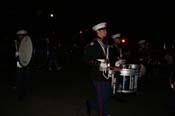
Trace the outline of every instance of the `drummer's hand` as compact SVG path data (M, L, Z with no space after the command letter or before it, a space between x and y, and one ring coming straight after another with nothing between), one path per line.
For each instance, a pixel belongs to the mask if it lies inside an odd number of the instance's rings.
M107 63L103 62L101 63L100 64L100 68L106 69L108 67Z
M122 60L121 59L117 61L116 60L115 65L116 67L120 67L121 63L122 65Z
M17 66L18 68L22 68L22 67L19 62L17 62Z

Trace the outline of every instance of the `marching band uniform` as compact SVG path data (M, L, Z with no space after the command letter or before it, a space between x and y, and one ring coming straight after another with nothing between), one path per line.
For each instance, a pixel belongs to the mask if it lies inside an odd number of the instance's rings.
M87 100L87 111L90 116L91 109L95 109L98 113L98 116L109 116L109 99L112 94L112 90L110 80L105 78L103 75L103 72L99 70L100 66L102 68L107 68L107 66L105 63L101 63L97 60L100 59L106 59L106 49L108 44L107 43L103 38L97 37L96 39L87 46L85 50L84 57L85 62L89 64L91 66L91 70L90 74L95 90L96 94L96 98L93 100ZM106 31L106 23L100 23L96 25L92 28L92 29L97 32L98 31ZM104 39L106 36L105 34L105 36ZM98 34L97 35L98 37Z
M139 92L143 92L145 87L146 77L145 79L146 75L147 69L146 71L147 67L146 69L147 65L147 58L149 55L147 54L146 47L146 40L141 40L137 42L138 46L138 53L136 55L137 59L137 63L138 63L140 68L139 69L139 73L138 86L138 90Z
M120 41L121 34L117 33L118 34L112 35L112 40L113 38L114 42L111 47L110 51L110 55L109 59L110 57L110 62L111 66L115 66L116 61L118 61L122 56L122 49L120 45L119 46L121 39ZM114 40L116 39L119 41Z
M110 62L111 66L117 67L121 67L123 63L122 59L121 59L123 55L122 54L122 48L120 44L121 42L121 34L119 33L117 33L111 36L112 40L113 38L113 43L111 47L110 48L110 55L109 59L110 57ZM120 75L120 71L116 71L115 74L117 89L120 89L122 85L122 77ZM119 99L118 99L116 100L121 100Z

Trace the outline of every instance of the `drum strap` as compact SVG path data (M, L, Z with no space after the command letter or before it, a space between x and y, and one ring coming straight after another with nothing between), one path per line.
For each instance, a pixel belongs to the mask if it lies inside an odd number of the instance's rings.
M106 54L105 47L105 46L101 40L99 39L97 39L97 41L100 45L104 53L104 56Z

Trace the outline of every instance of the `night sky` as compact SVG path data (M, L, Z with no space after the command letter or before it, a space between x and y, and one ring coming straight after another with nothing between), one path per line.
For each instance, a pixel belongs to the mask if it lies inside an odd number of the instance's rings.
M43 1L39 0L33 1L28 1L24 0L20 2L18 1L10 1L6 0L5 2L1 1L0 6L1 19L0 22L0 27L1 35L0 33L1 40L6 40L1 42L1 51L6 52L7 43L13 43L14 37L17 30L22 29L26 29L32 35L32 39L43 39L47 38L52 31L56 31L56 40L62 43L65 49L72 49L75 44L81 49L86 44L93 38L84 37L82 39L79 35L79 31L88 29L88 32L84 35L92 34L92 26L102 21L106 21L108 24L109 35L116 33L121 33L125 35L128 39L128 43L134 44L140 40L144 39L148 41L152 46L158 48L162 48L165 41L170 47L175 41L175 29L174 31L175 23L175 16L174 12L175 10L173 4L160 3L146 2L139 3L134 1L128 2L115 1L115 3L105 1L107 2L102 3L102 1L97 2L83 1L79 2L71 1L73 2L67 1L62 2L54 1ZM49 17L50 12L54 14L53 18Z
M79 29L84 29L91 28L95 24L101 21L107 21L109 29L111 33L121 32L126 34L132 36L132 38L139 38L141 37L152 40L156 38L156 40L167 38L174 42L175 13L173 13L174 9L171 3L159 2L160 3L154 2L156 3L150 2L133 2L135 1L130 2L120 1L110 2L104 1L106 2L99 1L95 2L85 1L76 2L76 1L71 2L65 1L61 2L55 1L43 1L39 0L33 1L8 1L1 2L1 6L2 6L0 11L2 16L1 19L1 29L3 33L13 32L22 27L26 27L28 29L32 31L36 31L36 34L38 31L45 32L54 29L62 33L74 33L79 32ZM54 13L55 17L51 20L48 15L50 13Z
M163 41L174 42L175 35L175 29L174 31L175 23L175 14L173 13L174 9L171 3L165 3L167 2L161 3L162 2L157 3L149 2L141 2L143 3L135 2L125 2L121 3L116 1L116 3L103 3L103 5L98 4L91 6L89 9L85 8L81 8L86 11L85 12L81 14L81 18L82 24L87 24L86 26L82 26L82 28L90 26L89 27L89 28L97 22L103 21L104 20L108 22L108 26L111 33L115 33L119 32L124 33L127 35L130 40L135 39L139 40L140 39L145 39L154 42L156 45L156 42L159 43Z
M10 31L15 29L15 31L19 28L25 27L26 28L30 30L49 30L48 28L56 29L63 32L71 30L67 28L69 28L74 26L73 20L76 19L76 20L78 19L77 16L79 15L74 15L76 13L72 9L69 4L59 3L51 1L44 1L38 0L31 2L33 1L29 1L25 0L25 1L18 2L20 1L13 1L8 3L6 0L6 2L2 2L1 6L2 6L0 11L2 16L1 21L1 30L4 30L5 32ZM54 14L54 18L50 18L48 14L52 13ZM73 17L71 16L70 17L70 13L72 15L73 13ZM76 26L77 24L78 20L76 23Z

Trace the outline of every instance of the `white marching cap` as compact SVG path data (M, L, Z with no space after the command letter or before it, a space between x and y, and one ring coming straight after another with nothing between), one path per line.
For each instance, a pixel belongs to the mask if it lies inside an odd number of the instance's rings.
M107 23L105 22L101 22L103 23L100 23L92 27L92 30L96 31L103 28L106 28Z
M113 38L111 39L119 38L122 36L120 35L122 34L118 33L116 34L115 34L111 36Z
M142 44L146 42L146 40L141 40L138 42L138 44Z
M16 35L21 35L29 33L25 30L20 30L18 31L17 31Z

